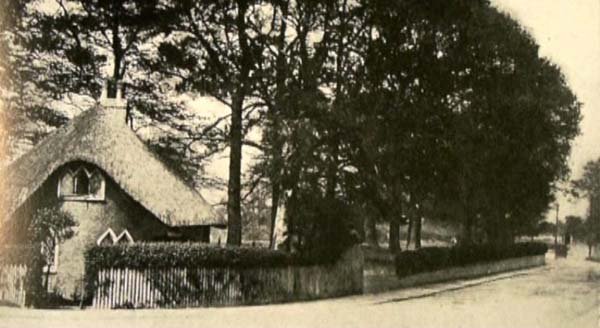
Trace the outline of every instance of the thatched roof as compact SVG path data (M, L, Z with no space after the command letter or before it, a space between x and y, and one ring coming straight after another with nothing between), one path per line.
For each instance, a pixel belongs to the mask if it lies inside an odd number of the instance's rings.
M6 220L40 187L53 172L66 163L74 161L83 161L91 163L101 168L130 196L167 225L174 226L203 225L224 225L223 219L219 218L200 194L167 168L147 147L125 123L123 114L116 110L97 105L73 119L69 124L50 135L30 151L0 171L0 187L2 191L0 202L0 213Z

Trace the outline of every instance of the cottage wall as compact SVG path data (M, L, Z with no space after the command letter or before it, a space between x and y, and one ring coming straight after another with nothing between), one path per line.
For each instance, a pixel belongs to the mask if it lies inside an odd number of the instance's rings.
M11 230L8 234L4 233L6 243L17 243L24 242L26 222L38 208L50 206L58 206L62 209L72 214L78 225L75 236L59 246L59 253L57 273L51 278L51 288L68 299L76 299L80 296L84 269L84 254L87 247L95 245L99 237L110 227L118 235L126 229L135 241L143 241L164 240L169 235L173 234L172 230L124 192L112 179L102 172L106 182L105 197L104 201L65 201L58 198L58 182L63 173L61 168L50 177L17 212L12 221Z
M126 229L131 235L134 241L154 240L167 234L168 227L163 224L141 206L124 193L112 180L107 179L105 201L101 202L62 201L62 209L72 214L79 224L76 236L61 245L59 260L59 269L56 278L56 284L66 291L66 297L73 293L78 294L81 290L81 283L84 272L84 249L95 244L99 237L110 227L118 235Z

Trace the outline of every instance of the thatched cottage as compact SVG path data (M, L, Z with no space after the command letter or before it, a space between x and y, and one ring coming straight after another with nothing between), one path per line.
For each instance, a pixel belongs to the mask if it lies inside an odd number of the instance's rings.
M51 288L68 298L77 297L80 293L84 267L84 252L87 246L96 244L125 243L166 240L209 242L210 227L224 227L225 222L215 214L212 208L197 191L189 186L158 159L126 124L126 102L118 94L111 99L104 94L99 103L75 118L66 126L56 131L27 153L5 168L0 173L1 242L5 244L25 243L27 222L38 208L56 206L72 214L78 224L76 236L59 246L54 266L50 268L52 276Z

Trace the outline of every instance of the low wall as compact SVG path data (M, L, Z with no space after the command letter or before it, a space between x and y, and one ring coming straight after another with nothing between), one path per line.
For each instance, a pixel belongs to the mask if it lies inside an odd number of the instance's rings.
M398 280L398 287L405 287L460 279L471 278L511 271L545 265L545 255L532 256L517 258L503 260L495 262L483 263L475 264L462 267L455 267L437 271L422 273L405 277Z
M0 268L0 305L25 306L25 294L26 296L25 283L27 269L26 265L2 265Z
M99 271L96 278L96 287L92 302L93 308L172 308L276 303L301 300L333 297L363 293L363 263L362 252L357 246L346 252L336 263L330 265L306 266L290 266L267 268L179 268L138 270L118 268L106 268Z
M464 266L447 268L447 269L421 273L400 278L397 277L392 263L366 263L365 268L371 267L369 270L365 270L364 283L364 289L365 293L374 293L388 290L415 286L453 280L473 278L488 275L545 265L545 255L537 255L503 260L494 262L482 263Z

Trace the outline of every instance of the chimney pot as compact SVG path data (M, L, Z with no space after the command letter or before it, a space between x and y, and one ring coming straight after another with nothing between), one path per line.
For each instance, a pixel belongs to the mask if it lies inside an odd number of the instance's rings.
M122 84L119 82L111 82L107 80L99 101L100 105L107 111L123 113L118 115L123 117L124 122L125 120L127 105L127 100L123 97L122 90Z

